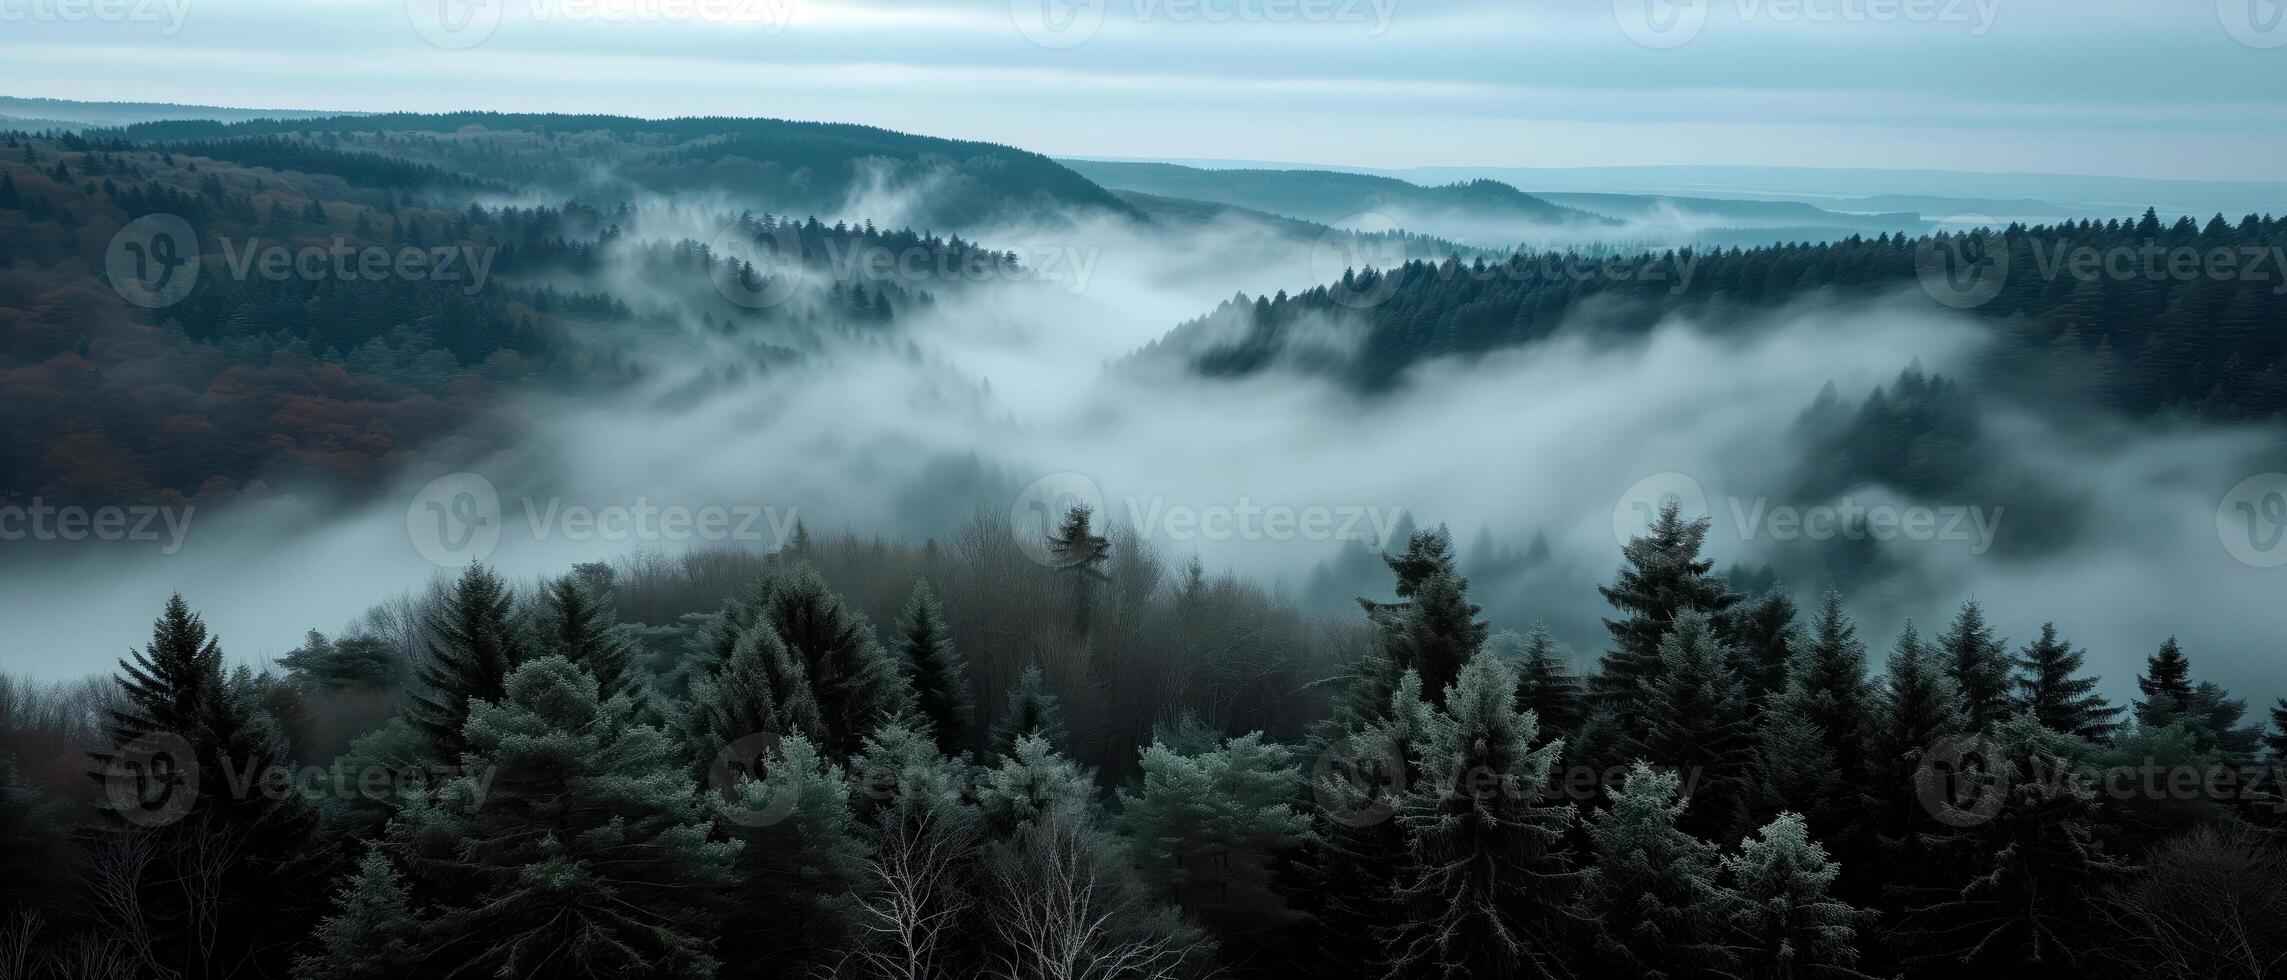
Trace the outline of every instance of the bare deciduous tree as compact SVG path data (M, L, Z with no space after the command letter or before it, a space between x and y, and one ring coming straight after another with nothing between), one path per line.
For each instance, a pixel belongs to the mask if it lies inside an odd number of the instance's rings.
M994 885L992 927L997 943L984 974L1009 980L1173 980L1201 973L1213 943L1182 921L1172 908L1153 901L1108 849L1100 834L1075 815L1055 814L1020 828L1011 840L995 848L987 866Z
M2123 954L2152 977L2246 980L2275 976L2287 969L2287 937L2280 925L2287 922L2287 855L2253 829L2204 827L2159 844L2138 873L2111 893L2103 906Z

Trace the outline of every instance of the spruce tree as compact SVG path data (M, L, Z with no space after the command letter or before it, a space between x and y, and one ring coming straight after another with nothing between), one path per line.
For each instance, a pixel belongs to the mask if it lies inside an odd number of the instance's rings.
M427 757L431 765L447 769L458 766L468 746L465 729L472 703L496 703L505 691L506 676L528 657L521 631L512 614L512 598L504 582L483 564L473 564L458 579L443 605L426 624L426 657L417 672L422 688L407 707L410 720L429 742Z
M1270 928L1290 922L1292 912L1272 888L1272 863L1307 839L1311 821L1294 806L1302 780L1290 751L1255 734L1223 740L1208 751L1185 754L1158 740L1142 752L1142 789L1122 796L1122 815L1130 850L1147 883L1176 899L1181 906L1225 934Z
M2011 713L2012 696L2011 666L2004 644L1986 623L1980 605L1973 599L1965 602L1948 628L1937 640L1940 659L1961 700L1965 730L1981 733Z
M2021 650L2015 662L2018 668L2016 708L2029 713L2043 726L2060 733L2094 741L2107 735L2116 727L2112 719L2121 712L2095 691L2098 678L2075 676L2083 665L2085 654L2059 638L2054 623L2044 623L2039 639Z
M1016 685L1010 692L1007 706L992 733L990 752L995 758L1011 755L1019 741L1028 737L1038 738L1060 752L1067 747L1068 737L1059 701L1049 686L1044 672L1036 664L1028 666L1021 672Z
M599 590L592 580L571 574L543 584L536 637L544 650L566 658L595 676L606 700L626 694L640 703L646 692L632 666L632 652L617 628L619 622L608 591Z
M1519 708L1535 712L1540 728L1551 733L1570 733L1578 727L1583 717L1584 685L1572 668L1568 652L1551 635L1544 622L1536 621L1531 630L1520 639L1510 632L1503 635L1503 648L1515 648Z
M1912 853L1910 837L1921 830L1932 829L1916 792L1916 778L1928 752L1945 739L1965 731L1959 698L1939 661L1940 653L1925 643L1909 620L1889 655L1870 742L1870 794L1877 804L1876 827L1888 849Z
M835 758L846 758L856 751L864 734L912 706L912 693L893 656L876 641L872 628L829 589L821 576L805 567L777 576L764 595L759 622L773 630L803 672L823 725L811 738L823 750Z
M1583 876L1582 909L1598 923L1597 952L1633 975L1660 977L1721 973L1734 959L1721 934L1736 899L1718 882L1718 848L1677 828L1688 801L1679 797L1679 777L1637 761L1621 786L1610 794L1608 805L1586 821L1595 862Z
M979 806L992 833L1005 837L1016 832L1022 826L1060 818L1085 819L1094 804L1096 788L1091 775L1037 734L1018 737L1011 749L979 774Z
M825 725L805 674L773 630L751 628L737 639L726 658L707 675L693 681L682 724L687 759L703 768L727 762L752 770L752 760L722 760L718 755L732 746L746 743L753 736L816 736Z
M418 946L424 925L412 912L404 881L380 847L369 848L353 876L335 893L335 911L316 930L314 951L297 958L293 972L297 980L401 980L419 969Z
M1110 541L1092 528L1092 509L1083 505L1070 507L1062 517L1057 531L1048 538L1047 545L1055 569L1069 580L1072 593L1074 633L1084 639L1092 629L1096 587L1108 578L1103 568L1110 556Z
M960 756L975 749L974 704L967 662L956 649L936 597L925 581L917 581L899 624L897 646L904 673L915 693L919 715L926 720L940 750L949 756Z
M1598 586L1600 594L1623 616L1603 621L1615 644L1605 655L1590 688L1605 705L1614 709L1624 727L1633 727L1641 700L1659 669L1659 644L1678 614L1689 610L1719 616L1738 600L1712 575L1713 563L1698 556L1711 523L1704 516L1688 521L1681 519L1677 502L1668 501L1645 533L1630 540L1622 552L1627 563L1612 586Z
M2190 676L2190 666L2175 637L2169 636L2157 653L2148 658L2146 672L2137 678L2138 687L2145 699L2134 702L2134 712L2140 726L2159 727L2183 717L2192 707L2194 690Z
M1854 854L1869 780L1867 741L1874 716L1873 691L1866 674L1866 651L1855 626L1842 609L1840 594L1829 590L1822 599L1803 646L1792 663L1785 710L1799 717L1816 737L1824 761L1832 767L1833 779L1820 799L1801 802L1806 818L1845 855Z
M1417 779L1398 814L1411 860L1395 893L1409 911L1389 940L1392 976L1549 976L1566 974L1559 930L1578 880L1567 867L1565 836L1573 815L1571 807L1547 805L1544 793L1562 743L1533 744L1538 735L1534 720L1515 708L1515 678L1493 653L1481 652L1469 662L1439 708L1429 712Z
M1750 698L1759 707L1784 692L1792 649L1800 643L1801 629L1796 623L1797 609L1791 596L1780 587L1774 586L1761 596L1734 606L1717 624L1724 639L1736 653L1740 672Z
M291 680L308 691L329 692L351 689L381 690L395 688L402 680L404 664L387 642L373 636L355 635L332 639L312 629L306 634L305 643L279 660Z
M1467 581L1439 571L1431 574L1414 588L1411 605L1397 612L1393 627L1384 637L1389 663L1400 671L1412 670L1420 673L1424 691L1431 692L1432 703L1440 703L1464 666L1480 651L1489 633L1489 627L1475 618L1482 609L1467 598Z
M426 920L418 950L423 972L481 971L502 976L616 977L633 976L713 977L717 965L708 948L719 915L710 895L728 885L740 845L715 839L707 810L671 740L657 729L630 723L634 707L626 697L602 700L596 680L566 658L550 655L519 666L505 678L499 701L472 701L465 727L467 768L431 793L406 797L390 830L390 851L409 872L413 894L434 896L437 906L417 911Z
M858 835L849 785L838 767L807 739L796 734L783 740L776 756L766 761L761 777L738 780L734 801L722 804L716 821L723 834L743 844L736 857L729 904L718 945L724 976L798 976L828 966L834 953L851 947L858 921L853 901L865 890L865 845Z
M1870 924L1873 916L1829 895L1842 870L1809 835L1802 817L1786 813L1742 843L1739 854L1723 859L1723 869L1738 909L1734 921L1741 935L1741 975L1756 980L1794 980L1819 977L1864 978L1857 969L1859 932Z
M1645 697L1641 732L1631 739L1636 756L1693 776L1693 811L1688 822L1691 828L1706 833L1733 831L1745 810L1753 748L1753 709L1731 665L1731 652L1720 643L1707 616L1689 610L1678 615L1661 646L1662 666Z

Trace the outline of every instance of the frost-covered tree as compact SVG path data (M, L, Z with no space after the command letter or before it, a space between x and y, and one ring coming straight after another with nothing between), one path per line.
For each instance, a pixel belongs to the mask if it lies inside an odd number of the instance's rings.
M1695 611L1679 612L1661 645L1662 665L1645 694L1641 730L1630 739L1632 754L1672 769L1693 774L1693 811L1688 826L1707 832L1730 831L1739 825L1748 795L1747 781L1754 748L1754 710L1733 668L1731 652L1718 640L1708 616Z
M1937 640L1939 658L1961 699L1965 730L1974 732L1983 731L2011 713L2013 688L2010 660L2003 643L1986 623L1980 605L1973 599L1964 603L1947 629Z
M1037 664L1028 666L1020 673L1016 686L1010 691L1006 708L992 732L991 751L992 756L1010 756L1018 742L1027 737L1039 738L1060 752L1067 745L1068 737L1059 700L1050 688L1045 674Z
M915 694L917 711L927 722L940 750L948 755L959 756L975 749L975 709L967 662L956 650L937 598L925 581L917 581L899 623L896 646L903 670Z
M1311 822L1296 806L1303 779L1289 750L1254 734L1224 740L1209 750L1186 754L1158 740L1143 751L1141 791L1122 795L1123 824L1130 851L1148 884L1174 897L1187 910L1226 934L1284 924L1292 913L1272 887L1272 863L1307 840Z
M458 765L466 751L465 726L473 702L495 703L502 696L507 675L528 658L523 632L513 614L513 599L505 583L483 564L472 564L457 580L443 605L425 625L426 641L424 658L417 669L420 686L408 706L408 718L428 742L426 757L430 764L448 769Z
M2053 623L2044 623L2039 639L2022 649L2015 661L2019 672L2015 704L2018 710L2029 712L2038 722L2053 731L2089 740L2103 738L2116 727L2113 719L2121 712L2095 691L2098 678L2076 676L2082 667L2086 654L2060 638Z
M1096 787L1090 775L1038 734L1019 737L1011 750L981 772L978 790L979 805L989 826L1002 837L1014 832L1016 828L1060 814L1077 813L1084 815L1094 806Z
M725 976L796 976L830 963L854 946L862 924L856 902L868 885L867 848L857 831L849 782L816 745L797 733L778 742L776 751L763 761L759 778L738 778L730 800L717 804L714 821L721 834L744 845L737 853L718 948Z
M1515 677L1494 653L1481 652L1465 666L1440 708L1428 713L1416 780L1398 814L1410 857L1396 893L1407 909L1406 920L1388 937L1391 976L1540 976L1564 974L1560 927L1578 882L1568 867L1564 837L1574 813L1569 806L1549 806L1544 794L1562 742L1533 745L1538 735L1534 719L1515 708Z
M1735 958L1722 933L1734 899L1718 880L1720 858L1716 847L1677 828L1688 801L1679 797L1680 779L1640 761L1633 765L1622 787L1610 792L1608 806L1586 820L1595 862L1583 875L1582 908L1598 924L1596 951L1634 976L1677 977L1720 973Z
M297 980L402 980L419 970L418 954L424 925L412 911L403 879L379 846L368 850L354 873L334 895L334 912L316 929L314 950L297 959L293 973Z
M668 735L629 721L634 707L625 697L601 700L595 679L563 656L530 660L507 675L499 702L473 701L466 724L467 770L447 780L431 795L406 796L390 831L391 852L408 872L414 894L436 896L438 905L418 910L427 921L419 951L423 971L477 971L504 976L599 977L646 976L711 977L717 965L708 948L718 920L711 894L727 885L740 846L714 838L708 811Z
M1668 500L1651 520L1647 533L1631 539L1622 551L1626 562L1613 585L1597 588L1621 616L1603 621L1615 644L1604 656L1590 689L1618 714L1623 727L1631 727L1638 716L1638 706L1660 664L1659 644L1678 614L1689 610L1718 616L1739 600L1711 572L1714 562L1698 557L1711 523L1705 515L1688 521L1680 516L1678 502Z
M1735 898L1733 918L1741 946L1740 975L1758 980L1795 980L1819 977L1858 978L1859 932L1872 922L1873 916L1829 895L1841 869L1810 836L1802 817L1786 813L1743 842L1739 854L1723 859L1725 877Z

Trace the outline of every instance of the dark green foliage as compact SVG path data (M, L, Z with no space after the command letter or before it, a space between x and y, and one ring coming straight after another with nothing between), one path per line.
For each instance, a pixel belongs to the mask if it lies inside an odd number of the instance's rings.
M2011 712L2013 689L2010 662L2003 643L1986 624L1980 606L1973 598L1964 604L1948 628L1937 640L1940 661L1962 700L1963 722L1969 731L1982 731Z
M1054 567L1069 580L1072 597L1072 621L1075 634L1083 638L1088 636L1093 621L1096 589L1107 577L1103 569L1110 556L1111 542L1092 528L1092 511L1087 506L1074 506L1065 512L1056 531L1047 538L1046 546Z
M506 676L528 657L524 636L512 613L513 597L499 576L481 564L472 564L458 579L446 603L426 625L426 657L417 670L421 686L407 710L415 728L429 739L428 762L447 769L461 764L461 756L468 748L465 727L473 703L496 703L505 691Z
M521 665L504 679L499 700L473 702L466 721L467 771L449 779L432 795L407 797L390 829L390 852L408 874L411 890L424 920L417 955L424 971L477 970L507 976L610 977L630 975L711 978L717 965L708 948L719 914L710 893L727 885L740 845L714 839L706 807L665 733L629 722L634 707L625 697L602 701L594 678L561 656L548 656Z
M316 929L316 951L297 959L294 974L297 980L401 980L419 967L419 943L425 924L412 913L403 879L379 847L369 850L350 879L335 893L334 912Z
M1657 771L1639 761L1631 768L1623 786L1611 793L1608 806L1586 821L1595 864L1583 877L1582 906L1598 927L1597 955L1623 965L1630 975L1673 977L1720 972L1736 958L1724 937L1735 900L1718 882L1719 849L1676 826L1689 801L1678 796L1680 781L1673 773Z
M829 588L814 570L798 568L774 577L763 596L756 626L774 631L805 679L822 724L813 741L836 759L854 754L864 734L910 707L913 695L894 657L877 642L872 627Z
M606 700L623 695L635 697L642 693L640 679L635 675L628 646L617 630L618 618L611 604L608 587L573 574L546 583L542 586L536 628L538 644L546 651L566 658L595 677Z
M2044 623L2040 638L2021 650L2015 661L2018 671L2015 708L2030 713L2044 728L2085 739L2100 739L2115 727L2113 720L2121 711L2095 692L2098 678L2077 676L2086 654L2059 638L2054 623Z
M1268 929L1291 922L1292 912L1271 887L1271 863L1309 838L1309 819L1296 808L1302 781L1291 752L1253 733L1189 754L1157 742L1143 751L1141 790L1122 796L1124 826L1133 856L1146 881L1223 935Z
M1006 710L992 732L990 754L996 758L1012 755L1018 741L1028 737L1038 738L1060 751L1067 745L1068 737L1059 700L1049 686L1045 675L1037 665L1029 665L1021 673L1015 687L1009 692Z
M1691 775L1692 810L1686 828L1710 835L1735 832L1743 821L1754 740L1754 710L1732 666L1733 653L1718 640L1706 615L1692 611L1679 612L1661 646L1661 666L1644 698L1640 731L1630 734L1627 754Z
M761 777L737 781L732 800L718 806L716 821L724 834L744 844L737 854L728 908L718 946L725 976L789 976L830 961L831 953L851 947L858 918L852 902L866 887L865 846L858 836L847 780L818 748L799 735L783 740L774 756L763 761Z
M1819 977L1860 978L1858 936L1873 924L1874 916L1829 895L1842 870L1808 834L1802 817L1786 813L1743 842L1739 853L1722 861L1726 882L1732 891L1741 975L1760 980L1802 980Z
M315 691L333 691L358 688L392 689L402 682L405 665L397 653L386 641L367 635L353 635L332 639L313 629L307 634L304 645L288 653L279 661L293 681Z
M971 690L968 664L953 644L938 599L925 582L917 582L898 626L897 647L904 674L915 694L917 707L942 753L958 757L976 749L975 700Z
M1716 624L1726 643L1736 652L1739 670L1749 696L1759 707L1770 699L1784 692L1792 649L1798 644L1801 631L1796 622L1797 609L1792 597L1782 588L1775 586L1761 595L1733 606Z
M1571 664L1569 654L1550 634L1544 623L1536 622L1530 632L1518 639L1513 633L1495 639L1503 650L1512 650L1519 682L1518 701L1520 709L1534 712L1542 729L1557 733L1570 733L1578 727L1583 717L1585 696L1584 685Z
M1793 663L1783 709L1801 720L1818 744L1820 757L1832 767L1833 781L1819 798L1789 802L1807 818L1814 831L1848 856L1856 846L1869 774L1868 740L1874 718L1874 693L1866 675L1866 649L1857 636L1856 624L1844 613L1839 593L1827 592Z
M1640 716L1642 702L1660 668L1659 645L1679 613L1691 611L1720 616L1738 600L1710 573L1713 563L1698 556L1711 523L1704 515L1685 521L1675 500L1665 502L1644 535L1632 538L1623 550L1626 562L1614 584L1597 588L1622 617L1603 621L1615 644L1604 656L1599 673L1592 680L1592 690L1604 705L1613 709L1624 726L1631 726Z
M1424 691L1432 693L1432 703L1442 703L1444 693L1456 680L1464 665L1477 655L1488 635L1489 627L1475 618L1482 610L1467 598L1467 581L1443 572L1433 572L1412 588L1412 603L1400 609L1389 609L1383 621L1389 669L1419 672Z
M2189 662L2174 637L2170 635L2156 654L2148 658L2146 672L2137 678L2137 685L2145 699L2134 703L2135 716L2140 725L2155 727L2164 725L2188 712L2192 706L2193 691Z

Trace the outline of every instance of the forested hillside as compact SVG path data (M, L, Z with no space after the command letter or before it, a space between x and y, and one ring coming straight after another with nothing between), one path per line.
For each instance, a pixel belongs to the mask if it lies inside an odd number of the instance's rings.
M1315 624L1251 585L1173 566L1072 510L1031 562L1009 525L989 519L922 546L802 534L777 554L713 553L589 565L520 586L479 565L251 672L178 596L112 682L53 687L0 680L0 901L13 907L0 952L24 977L293 976L301 980L442 974L475 966L521 976L1059 976L1075 962L1106 976L1801 976L2257 977L2281 957L2287 866L2279 856L2287 733L2199 674L2200 655L2169 640L2148 658L2133 705L2107 703L2068 636L1998 637L1975 602L1884 638L1861 636L1837 597L1734 592L1699 555L1707 527L1667 508L1630 544L1607 587L1609 646L1585 664L1542 632L1489 634L1443 533L1418 531L1386 552L1382 602Z

